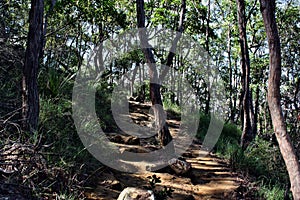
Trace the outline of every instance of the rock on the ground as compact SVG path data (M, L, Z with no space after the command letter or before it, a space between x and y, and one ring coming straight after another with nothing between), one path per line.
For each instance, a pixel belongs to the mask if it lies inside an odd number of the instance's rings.
M120 181L116 179L114 175L112 173L106 172L102 174L101 179L104 179L100 181L99 184L106 187L113 189L113 190L122 191L123 187L124 188Z
M140 139L138 137L130 136L126 136L128 137L123 137L124 144L131 145L140 145Z
M172 170L174 170L176 174L180 175L182 174L186 174L191 168L191 164L186 161L175 158L172 158L168 163Z
M132 136L128 136L116 135L114 136L113 136L109 139L113 142L121 144L132 145L140 145L140 139L138 137Z
M117 200L155 200L153 191L149 190L147 190L131 187L127 187L121 192Z
M129 146L127 147L123 147L119 148L120 153L122 154L126 151L134 153L148 153L151 151L147 149L142 147L136 146Z
M110 139L112 142L117 143L123 143L123 137L122 139L121 135L113 135L115 136L111 136Z

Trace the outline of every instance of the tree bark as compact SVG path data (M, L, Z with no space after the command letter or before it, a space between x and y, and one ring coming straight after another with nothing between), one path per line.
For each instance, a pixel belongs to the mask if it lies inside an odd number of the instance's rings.
M295 115L292 116L296 118L295 120L294 127L295 127L295 131L293 132L298 133L300 132L300 126L298 126L296 125L300 122L297 121L300 121L300 110L298 105L300 101L299 100L298 94L300 97L300 79L298 79L300 78L296 79L296 82L294 95L293 102L295 110Z
M276 5L275 4L275 0L260 0L260 6L267 35L268 41L270 58L270 62L268 90L268 103L270 110L273 125L276 137L278 141L279 147L287 168L291 184L291 189L293 196L295 200L300 200L300 169L298 159L291 141L284 121L282 109L280 103L281 98L280 93L281 66L281 55L280 40L277 27L275 16Z
M209 35L210 27L210 4L211 4L210 0L208 0L207 10L206 27L206 36L205 41L206 51L208 55L210 55L209 40L210 33ZM210 98L211 100L210 93L210 82L206 83L206 95L205 110L205 114L209 114L210 108ZM207 60L208 66L208 73L210 70L210 61L209 59Z
M130 80L130 84L131 82L130 87L130 96L133 96L134 94L134 88L135 80L138 68L141 67L138 65L141 65L137 62L136 61L136 65L133 71L133 74Z
M233 75L234 91L237 91L238 85L238 74L237 59L234 59L234 71ZM236 92L232 93L234 94L233 101L233 105L235 118L234 119L234 123L237 124L238 119L239 118L235 116L238 115L240 112L238 108L237 110L237 105L238 93Z
M37 81L37 77L39 61L39 58L42 46L43 22L44 0L31 0L31 7L29 15L29 29L27 42L27 46L25 54L25 60L23 68L22 93L22 108L23 126L24 130L32 132L36 131L38 126L39 108L39 101Z
M231 24L230 22L228 26L227 39L228 43L227 44L228 64L229 72L229 91L230 95L229 110L230 110L229 117L231 123L234 123L235 113L233 105L233 74L231 58ZM231 4L230 7L231 9Z
M241 78L242 86L242 91L241 95L242 107L242 112L241 110L242 115L243 129L241 140L241 145L243 149L246 149L249 144L255 137L253 130L254 122L254 118L251 94L250 87L250 60L248 46L247 42L246 27L245 0L237 0L238 14L239 36L240 45L241 49L241 58L242 80Z
M253 131L255 135L258 133L257 123L258 123L259 106L260 92L260 88L257 86L259 85L257 85L255 93L256 95L255 105L254 114L254 122L256 125L257 126L253 127Z
M44 53L44 49L46 44L46 40L45 40L47 32L48 24L48 19L51 12L53 12L54 7L56 3L56 0L51 0L49 9L47 13L45 14L43 28L42 32L43 34L41 38L41 45L42 45L40 49L41 51L39 56L39 60L40 58L41 60Z
M159 78L160 80L164 80L165 77L170 69L170 67L172 67L175 54L178 42L179 41L184 30L184 24L186 9L186 4L185 0L182 0L181 3L181 8L179 20L179 24L177 29L176 36L173 41L172 44L171 48L169 51L165 65L165 67L161 74Z
M184 29L184 24L186 9L186 0L181 0L181 9L180 13L179 22L176 35L172 43L171 49L169 51L165 65L166 65L160 76L159 77L158 72L156 66L156 62L154 58L154 55L150 48L143 48L142 50L145 57L147 61L149 67L150 85L150 96L153 107L154 114L155 118L155 125L158 132L158 137L162 146L166 146L172 139L169 129L166 122L166 115L163 109L163 105L162 100L160 89L161 89L161 83L165 77L170 68L173 64L173 60L176 52L177 44L180 39ZM146 34L145 29L145 19L144 0L137 0L137 18L138 28L142 28L139 31L139 37L142 43L142 47L150 47Z
M150 96L153 107L152 106L154 113L156 130L158 131L158 135L160 142L161 146L166 146L172 139L169 129L165 120L166 119L163 107L160 90L161 87L156 66L156 62L153 53L150 48L143 48L142 50L147 62L149 67L150 85ZM145 26L145 19L144 0L136 0L137 10L137 20L139 31L139 37L141 41L143 47L149 47L148 39L146 35Z

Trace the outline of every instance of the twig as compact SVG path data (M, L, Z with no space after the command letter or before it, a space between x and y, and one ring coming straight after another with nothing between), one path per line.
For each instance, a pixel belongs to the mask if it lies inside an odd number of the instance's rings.
M107 168L104 166L102 166L98 168L89 175L85 180L81 181L81 185L83 183L85 183L93 176L101 169L103 169L101 173Z

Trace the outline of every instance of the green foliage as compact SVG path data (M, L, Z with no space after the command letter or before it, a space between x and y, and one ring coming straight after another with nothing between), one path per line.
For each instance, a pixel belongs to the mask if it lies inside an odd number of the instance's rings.
M239 145L239 143L241 136L241 132L236 125L230 123L226 123L223 127L221 134L214 148L214 152L218 155L223 157L229 160L232 168L235 169L239 167L238 164L244 159L244 155L242 150ZM211 116L203 114L200 114L200 120L198 130L198 132L196 136L197 138L203 141L208 130L211 119Z
M111 96L113 88L113 86L110 86L109 83L105 82L102 82L97 86L96 91L96 97L95 105L97 117L99 118L99 122L103 130L108 131L112 131L116 129L118 127L117 126L113 118L111 108Z
M150 2L145 4L145 10L147 11L151 11L146 13L149 17L154 26L162 25L166 28L173 30L176 30L179 17L178 7L179 9L180 5L180 1L176 0L172 0L164 1L165 0L158 2ZM153 15L149 16L149 14L150 13Z
M223 152L219 152L219 155L225 155L225 157L229 159L231 167L235 170L241 171L245 174L251 174L251 176L255 176L260 184L260 190L259 192L261 196L267 199L276 199L276 193L278 193L278 198L283 199L283 188L288 181L287 173L281 155L277 146L274 146L268 141L263 140L257 137L255 141L244 151L240 147L239 145L227 142L227 148L223 149Z
M277 191L280 196L283 191L282 187L287 183L288 179L285 167L280 154L278 147L273 146L267 141L257 138L244 152L236 141L235 143L230 137L229 139L225 137L219 140L216 149L218 155L229 159L229 163L232 169L240 171L246 175L250 174L251 176L255 176L257 180L260 184L260 188L259 192L261 196L267 199L275 199Z
M62 193L57 196L56 199L59 200L75 200L78 198L74 195L70 194L68 194L68 192L64 193Z
M73 191L72 182L74 176L83 171L79 166L91 160L89 153L82 144L76 132L72 117L71 100L72 90L75 73L81 66L85 55L91 47L108 38L131 27L136 27L136 13L132 1L125 0L117 1L108 0L104 1L89 0L53 1L49 0L45 1L45 21L46 33L44 55L41 59L38 84L40 97L40 107L39 130L31 134L23 133L20 129L22 90L21 86L24 57L24 48L27 40L29 0L17 0L13 1L3 0L0 4L0 98L1 145L10 140L16 140L25 141L35 146L43 152L50 166L61 168L59 173L55 172L53 178L56 183L45 181L50 186L47 192L60 191L60 199L77 199L69 195ZM241 132L234 124L225 124L220 137L214 149L216 153L228 159L233 168L255 175L262 182L261 195L268 199L277 199L283 196L283 186L288 180L284 164L277 146L268 141L256 138L246 151L242 151L239 145ZM234 101L233 96L238 96L240 71L238 67L239 50L237 37L238 31L236 24L236 5L228 1L220 1L218 5L210 6L211 15L209 31L209 37L210 53L225 83L227 97ZM299 74L299 3L294 0L288 3L280 0L276 13L282 46L282 64L283 68L282 79L283 106L291 106L295 108L299 107L296 91ZM246 6L246 13L249 17L247 25L247 36L249 40L251 64L252 89L261 88L266 86L268 58L264 29L258 3L254 8L250 0ZM115 130L116 126L111 113L111 92L113 88L112 78L119 78L115 73L120 75L131 67L133 62L143 62L143 55L140 49L126 54L115 61L112 71L107 70L107 80L102 82L96 91L96 110L99 121L103 129L108 131ZM178 23L181 0L165 0L153 1L145 1L147 27L162 27L176 30ZM191 34L197 42L204 45L208 11L206 6L199 2L187 1L187 10L185 24L185 33ZM297 109L293 111L286 107L287 127L299 151L299 127L296 119ZM201 77L189 74L194 68L184 65L178 57L174 62L175 76L182 70L191 83L201 82ZM203 140L208 129L211 117L200 113L200 121L197 137ZM179 115L181 108L169 102L170 94L165 92L164 105L167 111L175 115ZM163 199L171 193L169 188L157 191L156 195ZM260 89L259 109L265 106L265 90ZM156 184L161 182L159 177L151 177L150 185L154 190ZM145 81L146 100L150 100L149 81ZM194 87L203 98L202 92L205 87L202 83ZM258 118L269 120L270 116L264 112L259 114ZM229 51L228 45L231 45L230 56L223 52ZM233 109L237 115L239 110L237 106ZM231 70L228 66L231 59ZM253 94L254 99L259 95ZM259 127L263 129L269 127Z
M205 6L201 3L191 3L189 12L187 12L186 17L187 18L186 23L186 32L193 35L194 34L205 34L206 32L206 23L208 11L207 13L207 7ZM213 29L210 26L209 31L209 36L212 37L216 38L216 36Z
M281 182L283 183L287 181L287 174L285 166L279 150L278 146L270 143L270 141L266 141L261 139L257 137L256 139L247 150L245 153L249 161L248 164L249 165L254 167L252 168L256 170L251 173L256 174L254 173L259 174L262 176L260 178L268 177L269 179L270 177L273 182Z
M160 177L157 177L155 174L151 176L146 177L150 180L149 181L150 187L146 188L153 191L156 200L165 200L169 197L172 198L172 193L175 191L171 188L167 188L169 187L164 186L162 190L157 190L156 187L157 183L161 183Z
M7 45L3 43L0 43L1 47L0 52L0 101L0 116L3 117L8 113L12 111L17 107L21 107L21 93L22 71L22 60L24 56L25 52L24 48L19 45Z
M73 81L76 74L77 73L66 73L60 70L57 70L53 68L49 68L45 69L44 68L40 71L38 79L40 90L41 95L45 98L66 98L70 99L73 85Z
M148 101L152 100L150 98L150 81L148 80L146 80L141 83L143 84L136 84L135 87L137 92L137 96L142 96L142 93L145 92L145 99L143 100Z
M206 134L209 126L210 120L210 116L208 115L206 115L202 113L200 113L200 118L199 122L198 131L196 137L201 140L204 140Z
M224 142L220 142L224 140L226 144L228 142L238 144L241 136L241 132L236 125L228 123L225 123L223 127L222 132L220 136L219 141L216 146L216 149L225 149L221 146L224 145ZM211 117L212 116L201 113L200 112L200 116L198 130L196 137L201 140L203 140L208 130L210 124L211 118ZM213 116L213 120L219 120L214 117Z
M172 104L174 103L170 102L170 100L164 100L163 103L164 110L166 110L166 111L174 116L180 116L181 110L180 106L176 105L178 104Z
M65 93L58 93L56 97L52 97L52 93L47 93L51 96L43 95L40 99L40 118L39 129L37 137L45 156L48 165L52 167L52 169L48 171L49 175L45 178L43 184L47 184L50 186L46 189L59 194L58 199L78 199L81 194L75 187L80 187L83 182L82 174L93 169L97 162L89 153L82 143L78 135L71 115L72 111L71 101L69 98L71 91L65 91ZM38 197L44 193L45 189L40 189L36 192ZM30 136L35 140L35 135ZM52 179L56 180L54 183Z
M46 144L52 144L51 147L52 151L60 154L64 156L59 160L72 160L77 152L84 148L78 136L72 119L71 112L71 102L66 100L61 99L57 100L49 99L41 99L40 106L41 106L40 117L40 124L39 133L43 135L42 141Z
M54 170L59 169L60 172L50 172L57 176L58 181L52 185L51 176L45 179L45 183L48 183L50 188L54 192L61 193L58 199L78 199L80 192L74 188L88 182L82 180L82 174L95 169L93 168L100 164L89 153L82 143L77 133L72 116L72 103L71 101L74 73L68 73L50 68L41 70L39 77L40 88L40 113L39 128L37 136L38 140L33 134L33 141L39 141L40 145L47 146L42 150L47 153L45 157L49 166L52 166ZM102 117L107 117L109 103L101 105L101 103L107 102L109 97L107 94L109 86L105 85L106 90L98 90L96 103L100 101L96 106ZM110 124L110 117L103 124L107 123ZM39 191L42 193L45 191Z
M260 186L259 195L265 199L268 200L284 200L285 198L285 188L284 188L279 184L272 185L270 184L262 183ZM292 199L292 195L290 193L289 195L289 199Z
M149 179L150 189L152 190L153 188L154 190L157 183L161 183L160 177L155 176L157 175L154 175L146 177Z
M6 41L15 38L13 39L18 38L18 45L19 44L24 45L26 41L27 40L21 39L19 39L19 38L23 38L26 37L26 33L28 26L27 22L28 20L29 4L30 6L29 1L25 0L16 0L12 1L8 0L1 0L0 3L0 35L1 41L3 38L5 42Z

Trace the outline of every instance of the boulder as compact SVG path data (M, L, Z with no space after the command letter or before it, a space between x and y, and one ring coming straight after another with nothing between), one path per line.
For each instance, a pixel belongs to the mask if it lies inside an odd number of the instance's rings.
M155 200L153 191L149 190L147 190L131 187L127 187L121 192L117 200Z
M174 158L172 158L172 159L168 161L168 163L171 169L174 170L175 173L179 175L186 174L191 168L191 164L186 161L182 159Z

